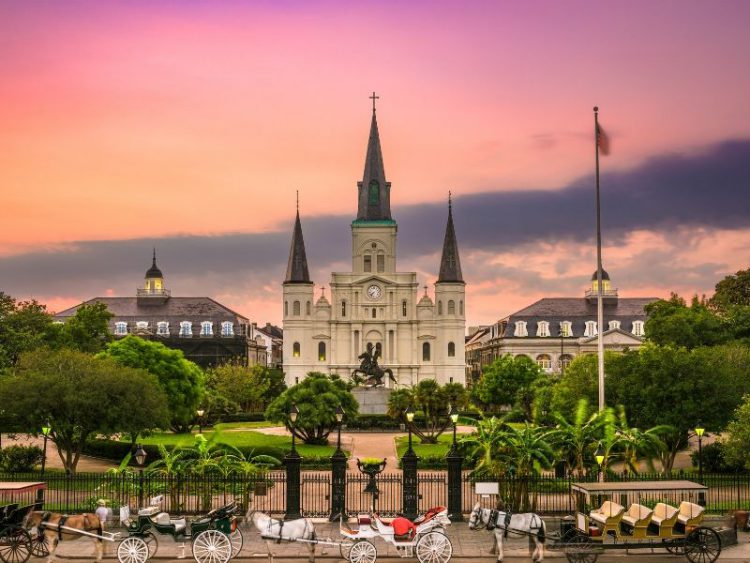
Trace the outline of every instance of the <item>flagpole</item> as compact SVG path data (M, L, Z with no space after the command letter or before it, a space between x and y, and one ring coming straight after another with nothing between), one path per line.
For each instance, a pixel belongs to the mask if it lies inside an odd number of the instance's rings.
M596 233L597 255L597 327L598 375L598 403L599 411L603 410L605 406L605 389L603 327L603 295L601 245L601 216L600 193L599 152L599 137L598 114L598 107L594 107L595 127L595 152L596 174Z

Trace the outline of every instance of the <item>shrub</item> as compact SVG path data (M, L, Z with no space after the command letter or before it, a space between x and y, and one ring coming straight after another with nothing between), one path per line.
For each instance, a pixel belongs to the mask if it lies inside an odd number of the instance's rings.
M21 446L15 445L3 449L0 453L0 466L5 471L14 473L27 472L33 471L36 465L41 463L43 456L43 450L35 446Z
M736 471L742 469L742 465L733 464L727 461L724 454L725 447L723 443L717 441L702 447L701 465L704 472L715 472L719 473ZM693 467L698 467L699 461L699 452L695 451L690 454Z

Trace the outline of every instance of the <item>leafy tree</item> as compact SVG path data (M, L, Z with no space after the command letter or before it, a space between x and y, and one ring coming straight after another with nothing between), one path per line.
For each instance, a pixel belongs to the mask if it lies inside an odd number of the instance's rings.
M358 404L351 392L351 385L335 375L330 376L317 372L310 372L300 383L287 389L268 406L265 412L266 419L274 422L283 423L298 438L309 444L326 444L330 432L336 427L335 408L340 405L349 417L357 416ZM288 413L294 403L300 412L293 429L290 424Z
M62 341L63 345L88 353L97 353L102 351L108 343L112 341L113 337L109 328L109 321L114 315L107 309L106 304L99 302L91 304L84 304L77 309L75 314L62 326Z
M677 452L686 447L688 435L700 419L709 429L723 428L727 423L734 409L740 404L742 396L747 390L746 377L742 377L742 370L723 358L725 347L701 348L689 351L684 348L647 344L636 351L628 351L615 357L607 369L607 387L608 401L623 405L631 422L641 429L663 424L673 427L675 431L662 434L661 438L668 448L660 458L664 471L670 472Z
M412 431L424 444L434 444L451 423L448 415L452 407L461 410L465 409L468 404L469 396L465 387L457 383L448 383L442 386L432 379L421 380L415 387L394 390L389 397L388 410L389 416L406 423L404 412L410 406L416 411L421 412L424 418L424 427L416 426L416 421L412 425Z
M558 381L553 385L551 403L551 411L558 413L570 421L575 417L581 400L585 400L587 405L598 404L598 363L596 354L583 354L574 358L572 362L566 368ZM605 370L611 359L611 353L605 353Z
M246 412L257 406L263 398L269 387L269 380L265 375L266 368L257 365L249 367L237 361L232 361L210 369L206 372L206 382L208 392L219 396L230 402L236 403L239 409Z
M501 407L512 406L520 409L524 413L526 420L531 420L533 416L532 410L534 398L534 390L540 381L547 377L539 365L526 356L513 356L506 354L496 360L484 369L482 376L473 390L473 398L485 405L492 412L497 412Z
M724 311L734 306L750 306L750 269L737 271L734 275L729 275L715 285L715 293L711 298L709 302L711 306L720 311Z
M259 366L261 371L262 378L266 384L266 389L263 395L263 399L266 405L275 399L287 389L284 372L280 369L263 366Z
M690 306L687 306L684 299L673 293L669 300L661 300L650 303L645 307L648 317L645 326L646 337L649 341L662 345L670 345L690 349L700 346L710 346L725 342L730 338L727 330L719 317L707 307L706 302L694 297Z
M550 439L560 453L560 457L572 471L576 473L579 479L584 478L591 461L593 452L602 434L601 429L605 422L602 414L590 407L588 400L584 398L579 400L572 417L567 417L559 413L555 415L557 423L555 431L550 435Z
M110 344L99 356L111 358L121 365L136 368L142 368L157 376L158 381L166 394L168 409L170 413L170 427L176 432L189 432L195 419L195 413L205 393L204 373L196 364L185 359L181 351L169 348L158 342L149 341L131 335Z
M469 455L477 461L473 475L475 478L494 477L498 475L502 469L501 465L495 454L495 447L505 424L503 419L493 416L488 418L483 418L478 421L476 432L464 436L459 440L468 447Z
M726 428L729 437L724 441L723 456L728 464L736 466L744 466L745 469L750 469L750 395L743 397L743 401L736 409L733 414L732 419Z
M41 349L21 356L14 374L0 378L0 402L16 425L31 433L37 433L48 420L52 429L50 437L57 448L67 473L75 473L84 443L95 433L131 432L137 435L141 431L165 425L167 420L164 394L154 376L142 370L123 367L108 359L101 359L73 350L52 351Z
M60 329L58 325L53 324L52 317L46 310L46 306L34 300L19 302L7 294L0 292L0 369L15 366L23 353L43 347L57 347L59 340Z

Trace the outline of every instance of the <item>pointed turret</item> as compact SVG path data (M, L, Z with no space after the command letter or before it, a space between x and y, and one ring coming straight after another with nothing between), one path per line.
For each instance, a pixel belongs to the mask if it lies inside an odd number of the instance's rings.
M144 288L137 288L137 301L139 305L156 305L164 303L169 297L171 293L164 287L164 277L162 272L158 267L156 263L156 252L154 247L153 251L152 264L145 274L145 279Z
M286 275L284 284L308 284L312 283L310 279L303 236L298 207L297 211L290 250Z
M444 240L439 275L437 283L448 282L453 282L464 283L462 276L457 240L452 215L452 202L449 194L449 211Z
M390 203L390 183L386 181L382 151L380 142L374 102L377 98L373 93L373 109L362 183L358 181L358 212L357 219L365 221L391 220Z

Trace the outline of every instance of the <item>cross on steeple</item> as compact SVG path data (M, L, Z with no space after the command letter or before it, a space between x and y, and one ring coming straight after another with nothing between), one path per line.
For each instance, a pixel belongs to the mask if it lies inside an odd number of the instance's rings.
M380 98L376 94L374 90L372 94L369 98L372 100L373 106L373 112L377 111L376 110L376 100Z

